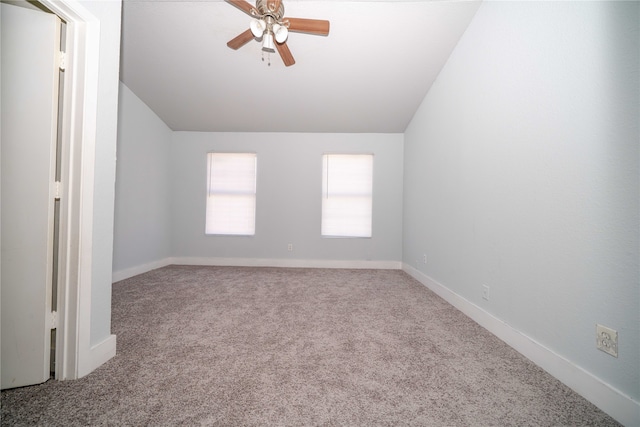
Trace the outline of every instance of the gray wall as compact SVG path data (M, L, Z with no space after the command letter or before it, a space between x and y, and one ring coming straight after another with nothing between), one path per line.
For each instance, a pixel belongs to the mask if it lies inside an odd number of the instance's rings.
M172 132L128 87L121 83L119 99L118 133L114 241L113 271L119 271L129 269L161 260L170 256L170 198L169 189L170 163L169 154Z
M288 133L220 133L174 132L171 148L172 254L177 257L238 258L324 260L349 260L402 261L402 188L403 136L399 134L310 134ZM373 237L369 239L329 239L320 237L322 154L327 152L361 152L374 153ZM256 235L251 237L205 236L206 152L215 151L257 152L258 156ZM287 252L287 244L292 242L294 250Z
M639 229L639 37L640 12L638 2L484 2L405 132L404 261L478 306L637 401L640 397ZM619 355L617 359L595 349L595 323L606 325L619 331ZM481 286L490 285L490 301L482 300ZM420 263L425 252L429 263Z
M115 155L117 135L117 120L120 42L121 1L83 1L82 5L100 20L100 52L98 86L93 206L91 311L90 344L95 345L110 337L111 327L111 282L112 274L114 191L115 171Z

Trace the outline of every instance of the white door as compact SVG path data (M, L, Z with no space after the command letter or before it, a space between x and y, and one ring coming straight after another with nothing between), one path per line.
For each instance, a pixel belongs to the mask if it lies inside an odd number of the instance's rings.
M1 177L0 232L1 247L0 280L1 317L0 353L1 389L45 382L50 376L50 325L53 243L53 223L55 156L58 81L57 52L59 48L60 22L57 16L37 10L1 3L1 124L0 167Z

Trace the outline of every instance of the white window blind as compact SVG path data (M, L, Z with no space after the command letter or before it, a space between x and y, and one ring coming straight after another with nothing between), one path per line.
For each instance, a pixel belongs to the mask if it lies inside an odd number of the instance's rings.
M321 235L328 237L372 237L373 154L325 154L323 158L323 173L322 214Z
M256 182L257 157L255 153L208 153L208 169L206 219L206 234L239 235L255 235Z

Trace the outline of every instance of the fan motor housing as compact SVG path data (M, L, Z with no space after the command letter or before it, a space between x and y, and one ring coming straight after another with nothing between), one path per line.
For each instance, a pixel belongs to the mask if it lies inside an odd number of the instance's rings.
M271 10L268 4L268 0L256 0L256 8L260 14L264 17L265 16L269 16L274 17L275 21L279 21L283 18L284 14L284 6L282 2L280 4L278 10Z

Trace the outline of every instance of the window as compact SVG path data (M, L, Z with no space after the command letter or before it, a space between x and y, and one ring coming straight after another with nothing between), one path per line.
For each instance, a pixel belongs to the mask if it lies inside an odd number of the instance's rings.
M206 234L237 235L255 235L256 188L256 180L257 158L255 153L208 153L208 165L206 219Z
M325 154L323 158L323 171L322 214L321 235L327 237L372 237L372 191L373 169L373 154Z

